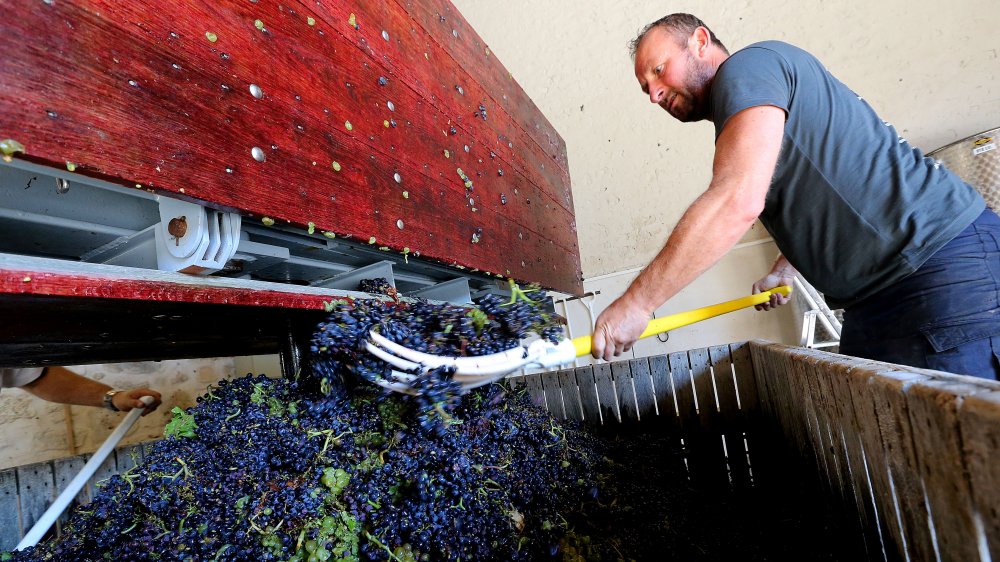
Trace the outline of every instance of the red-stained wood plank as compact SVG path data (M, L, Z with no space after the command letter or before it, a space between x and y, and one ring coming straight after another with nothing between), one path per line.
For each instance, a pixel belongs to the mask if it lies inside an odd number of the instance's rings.
M140 279L111 274L106 275L82 273L76 274L26 269L0 269L0 295L26 295L65 296L110 299L179 302L324 310L324 303L336 299L351 300L332 291L327 294L317 291L311 293L295 291L302 287L294 287L289 290L272 290L229 286L225 283L205 283L214 280L179 274L164 274L170 276L191 278L191 282L166 281L162 278Z
M481 47L481 40L463 23L462 41L444 41L439 26L428 27L426 7L374 2L328 7L300 1L285 4L220 2L124 3L83 1L8 6L0 30L0 136L24 143L26 159L60 168L72 161L77 171L105 179L301 227L313 222L316 227L429 259L577 293L582 290L579 257L563 142L498 62ZM261 148L267 159L260 163L250 156L252 147ZM486 120L474 116L481 103L488 110ZM469 176L471 190L457 173L459 167ZM250 84L261 87L261 99L251 95ZM444 4L450 18L460 18L454 8ZM359 27L348 24L352 12Z
M525 134L552 158L556 160L562 170L568 170L565 145L563 140L501 62L493 55L488 46L450 2L443 0L422 0L418 2L406 0L401 3L418 24L429 33L436 43L446 46L446 50L466 70L484 68L486 72L478 73L474 70L469 73L478 74L481 84L493 101L511 115L515 121L523 125Z

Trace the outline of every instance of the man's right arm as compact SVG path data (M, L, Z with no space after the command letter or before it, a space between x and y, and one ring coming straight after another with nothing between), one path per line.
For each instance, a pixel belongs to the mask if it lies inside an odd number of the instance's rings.
M785 112L775 106L756 106L744 110L731 117L717 140L712 182L709 187L687 210L659 253L633 282L624 295L611 304L598 318L594 330L592 355L596 358L610 359L629 349L644 329L652 312L700 275L729 251L748 230L762 210L780 150L784 129Z

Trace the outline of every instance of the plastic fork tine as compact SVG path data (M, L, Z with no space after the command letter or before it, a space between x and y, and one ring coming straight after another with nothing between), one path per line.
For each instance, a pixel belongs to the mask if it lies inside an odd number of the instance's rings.
M388 352L368 341L365 345L368 351L380 359L399 369L407 371L417 370L421 368L421 364L412 362L392 354Z
M368 334L372 341L387 351L397 356L430 368L445 366L455 367L457 371L464 372L468 369L482 368L485 366L506 363L513 359L522 359L524 355L524 349L520 347L515 347L507 351L489 355L468 357L444 357L420 352L395 343L373 331Z

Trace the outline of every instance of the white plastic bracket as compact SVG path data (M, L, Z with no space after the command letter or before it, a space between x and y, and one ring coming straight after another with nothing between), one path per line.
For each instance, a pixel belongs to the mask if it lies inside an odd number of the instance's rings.
M228 260L232 258L238 248L241 217L236 214L212 210L200 205L166 197L157 197L161 222L155 228L157 264L159 270L181 272L202 275L207 275L222 269Z

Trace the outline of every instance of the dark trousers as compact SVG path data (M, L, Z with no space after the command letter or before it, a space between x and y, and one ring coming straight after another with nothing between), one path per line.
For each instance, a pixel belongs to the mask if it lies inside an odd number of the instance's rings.
M968 227L936 253L913 274L846 309L840 347L841 353L858 357L996 380L1000 380L1000 218L988 208Z

